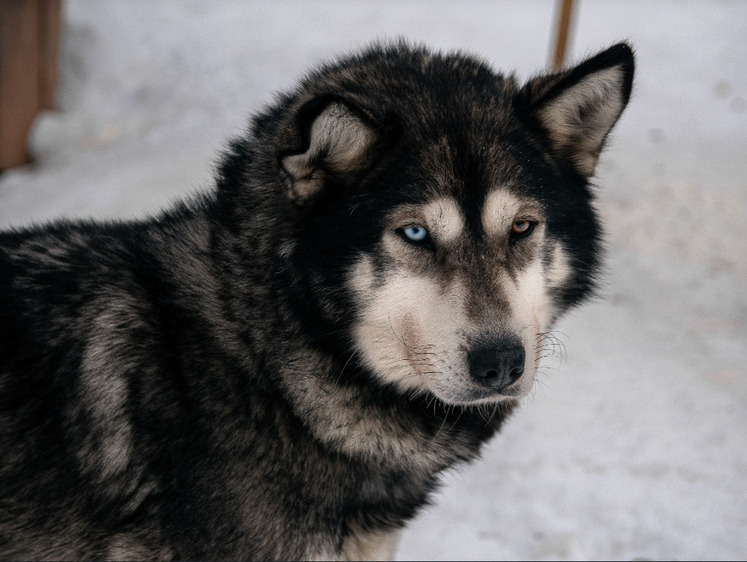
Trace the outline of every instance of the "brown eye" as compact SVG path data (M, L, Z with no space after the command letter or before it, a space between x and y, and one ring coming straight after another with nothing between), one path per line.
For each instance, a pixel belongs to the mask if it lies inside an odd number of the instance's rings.
M512 226L511 233L512 238L516 239L524 237L529 235L535 227L536 223L530 220L525 219L521 219L513 222Z

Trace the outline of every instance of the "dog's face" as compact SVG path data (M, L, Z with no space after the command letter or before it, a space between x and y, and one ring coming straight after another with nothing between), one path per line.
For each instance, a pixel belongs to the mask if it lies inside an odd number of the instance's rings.
M552 297L553 290L561 288L568 275L568 258L560 243L548 236L546 213L540 201L514 192L508 186L498 186L488 191L476 212L468 213L462 203L449 194L418 204L401 204L387 213L380 240L371 250L360 253L347 278L355 297L357 315L353 323L354 345L365 365L383 380L404 390L429 392L449 404L469 404L520 397L531 389L544 334L558 307Z
M536 78L519 90L512 79L495 76L476 62L458 56L421 58L415 71L411 52L387 70L388 87L401 80L399 98L370 84L364 95L316 96L300 112L302 148L285 152L279 157L289 196L298 206L298 228L290 251L299 301L308 309L314 303L316 328L345 334L346 352L378 380L403 392L431 394L450 405L471 405L518 399L531 390L547 331L556 317L589 293L597 266L599 231L587 185L605 138L627 102L632 76L632 56L627 46L617 46L562 74ZM351 69L337 70L350 83ZM397 57L390 51L382 60ZM371 68L360 79L370 79Z

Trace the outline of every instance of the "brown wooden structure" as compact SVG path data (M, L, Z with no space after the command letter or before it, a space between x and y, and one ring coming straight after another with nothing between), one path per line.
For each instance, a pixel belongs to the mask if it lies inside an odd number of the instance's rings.
M0 0L0 171L29 161L27 141L32 122L40 109L54 109L60 29L61 0Z

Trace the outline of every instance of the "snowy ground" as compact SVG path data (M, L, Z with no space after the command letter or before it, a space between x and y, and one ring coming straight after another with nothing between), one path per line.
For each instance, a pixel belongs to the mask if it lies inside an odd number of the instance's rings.
M566 318L558 328L567 351L562 359L550 360L534 395L486 450L483 461L448 475L443 492L403 537L400 559L745 559L747 553L747 3L740 1L580 1L573 51L576 58L625 37L637 47L638 73L634 96L598 172L599 207L608 224L609 258L603 298ZM208 186L213 159L226 138L241 131L247 116L319 60L379 38L402 35L442 48L461 48L481 54L500 68L514 68L523 79L540 68L547 59L553 10L551 2L419 0L377 2L327 1L202 2L65 0L66 39L62 67L61 112L42 117L33 136L36 164L0 175L0 226L18 226L59 216L131 216L158 209L180 195Z

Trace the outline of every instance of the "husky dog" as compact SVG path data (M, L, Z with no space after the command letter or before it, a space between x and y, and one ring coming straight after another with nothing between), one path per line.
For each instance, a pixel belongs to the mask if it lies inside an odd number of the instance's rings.
M533 78L523 85L463 53L439 54L403 42L376 46L318 69L253 120L246 136L234 141L224 155L213 190L147 221L118 223L64 222L0 234L0 558L364 559L393 557L401 528L426 504L443 470L474 458L533 384L546 334L558 316L590 295L599 263L600 231L589 182L607 136L629 100L634 66L631 47L620 43L570 69Z

